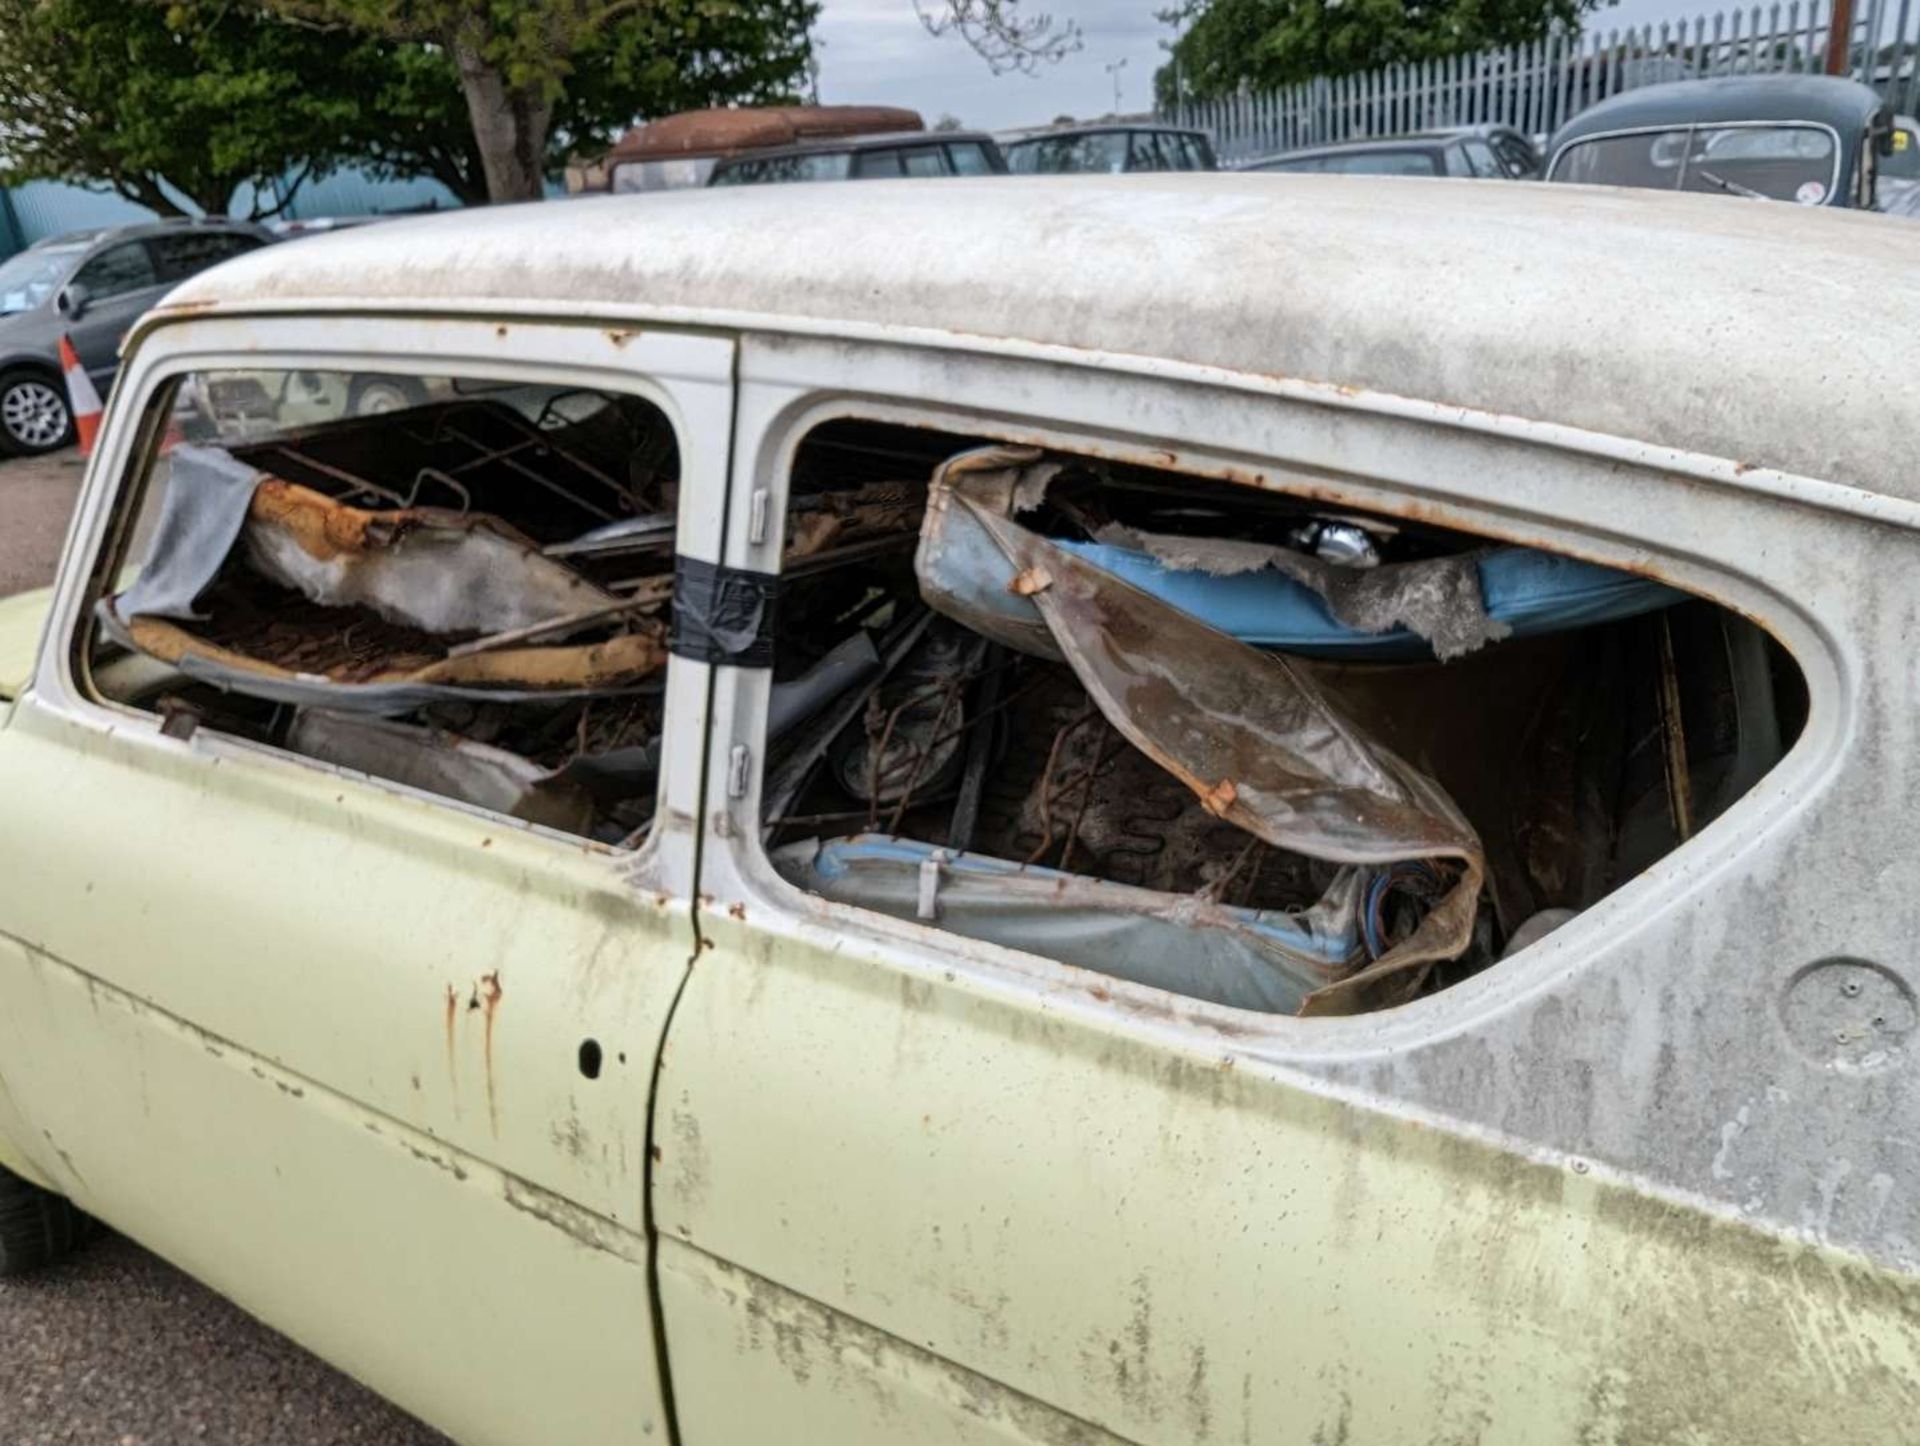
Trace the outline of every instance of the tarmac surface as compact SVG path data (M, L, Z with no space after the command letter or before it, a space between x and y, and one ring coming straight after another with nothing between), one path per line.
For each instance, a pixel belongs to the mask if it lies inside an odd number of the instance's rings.
M0 1283L0 1446L381 1446L446 1446L445 1439L133 1243L109 1232L57 1267ZM76 453L63 452L44 459L0 461L0 596L51 583L84 469Z

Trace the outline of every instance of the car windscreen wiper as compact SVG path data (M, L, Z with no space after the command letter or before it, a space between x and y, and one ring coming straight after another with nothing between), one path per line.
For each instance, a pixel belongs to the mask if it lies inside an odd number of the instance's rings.
M1729 181L1703 168L1698 168L1693 173L1726 192L1752 199L1767 200L1773 199L1764 192Z

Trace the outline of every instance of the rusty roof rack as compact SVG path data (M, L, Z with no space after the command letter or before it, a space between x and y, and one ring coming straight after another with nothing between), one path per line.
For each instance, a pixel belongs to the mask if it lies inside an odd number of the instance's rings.
M840 105L836 106L784 106L705 109L674 114L629 130L605 157L608 163L729 155L749 150L862 134L925 130L924 119L915 111L897 107Z

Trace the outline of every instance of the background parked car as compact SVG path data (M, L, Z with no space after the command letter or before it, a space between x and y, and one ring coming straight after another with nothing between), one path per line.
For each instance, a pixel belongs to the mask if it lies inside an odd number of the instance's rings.
M1004 173L1008 166L992 135L974 132L911 132L859 137L780 148L716 161L708 184L716 186L835 180L986 175Z
M1839 77L1773 75L1696 80L1652 86L1619 95L1593 106L1562 127L1552 140L1546 180L1724 194L1812 205L1865 208L1874 206L1879 161L1897 153L1891 112L1874 89Z
M569 177L569 188L583 191L646 192L706 185L719 162L732 156L854 136L923 131L925 122L915 110L877 106L777 106L771 107L716 108L672 114L629 131L603 159Z
M1911 216L1916 214L1914 193L1920 192L1920 122L1911 116L1899 115L1894 120L1887 153L1878 157L1878 177L1874 208L1888 213Z
M1019 135L1002 135L1001 142L1009 170L1017 174L1108 173L1151 171L1211 171L1219 168L1210 140L1203 131L1146 125L1096 124L1066 127Z
M1907 114L1894 117L1887 153L1878 158L1878 172L1881 180L1908 183L1920 182L1920 120Z
M1476 128L1464 131L1439 131L1344 143L1293 151L1252 161L1245 166L1246 170L1351 174L1514 178L1514 170L1496 151L1488 132ZM1506 133L1531 153L1531 147L1518 132Z
M267 244L271 237L260 227L222 220L153 223L70 234L44 241L0 264L0 448L14 455L42 454L66 444L74 431L58 352L62 335L70 336L83 366L103 396L110 388L118 367L119 341L133 322L179 281L231 257Z
M1920 183L1909 182L1895 186L1883 187L1883 194L1877 209L1888 215L1912 219L1920 219Z
M1466 139L1485 140L1508 177L1512 179L1538 179L1542 172L1542 156L1534 140L1512 126L1488 124L1438 129L1434 134L1451 134Z
M376 223L389 218L381 213L368 215L332 216L276 220L266 223L266 228L277 240L291 240Z

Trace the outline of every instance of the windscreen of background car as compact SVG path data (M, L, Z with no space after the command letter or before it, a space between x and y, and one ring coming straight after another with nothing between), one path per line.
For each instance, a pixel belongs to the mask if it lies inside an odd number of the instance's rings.
M1321 169L1334 174L1367 175L1433 176L1440 173L1437 157L1431 152L1423 150L1377 151L1330 155L1324 158Z
M1837 166L1837 149L1831 132L1809 125L1680 128L1603 137L1572 143L1555 161L1553 181L1738 195L1822 205L1831 197Z
M717 163L716 157L697 157L638 162L624 162L614 168L611 179L611 190L617 194L659 191L702 186L706 185Z
M1507 174L1489 144L1477 139L1470 138L1460 142L1458 150L1470 175L1482 178L1502 178Z
M1130 135L1130 170L1139 172L1150 171L1176 171L1188 168L1183 157L1176 137L1170 133L1137 130Z
M1516 134L1501 132L1490 137L1490 143L1507 175L1513 179L1528 179L1538 175L1540 161L1530 144Z
M743 159L729 163L714 174L710 184L717 186L834 180L847 179L853 159L846 153L821 152Z
M1017 143L1007 149L1010 171L1025 174L1054 174L1091 172L1122 173L1127 167L1128 137L1124 132L1099 132L1086 134L1044 137Z
M946 147L953 173L959 175L986 175L994 173L994 168L985 147L976 142L955 143L949 142Z
M207 370L184 378L154 427L165 439L119 516L116 549L136 571L105 573L83 662L93 692L112 703L160 715L178 737L206 728L500 815L611 845L639 841L650 827L658 785L679 476L678 438L661 408L636 395L590 388L378 373Z
M45 302L62 282L77 259L85 250L85 246L64 246L30 250L17 255L0 265L0 315L29 311Z

